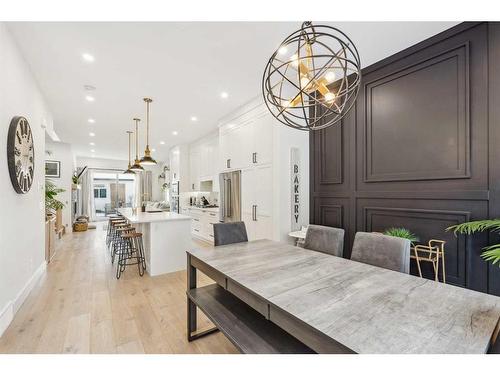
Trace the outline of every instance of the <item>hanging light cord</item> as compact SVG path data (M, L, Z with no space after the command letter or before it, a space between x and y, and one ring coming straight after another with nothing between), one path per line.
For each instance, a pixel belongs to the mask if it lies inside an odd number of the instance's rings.
M135 125L136 131L135 135L136 133L136 155L135 160L138 160L138 123L140 120L136 118L134 120L136 124Z

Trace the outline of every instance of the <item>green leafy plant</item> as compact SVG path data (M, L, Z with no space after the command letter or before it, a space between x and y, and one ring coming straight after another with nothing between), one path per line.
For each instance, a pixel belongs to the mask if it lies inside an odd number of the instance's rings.
M397 228L393 227L385 230L384 233L386 235L402 238L407 239L413 244L414 244L419 241L419 238L414 234L412 232L405 228Z
M52 213L56 211L65 207L64 203L55 198L58 194L64 192L65 190L56 186L52 181L47 179L45 183L45 207L47 213Z
M482 220L467 222L455 225L450 227L445 230L448 231L453 231L455 235L460 234L465 234L470 235L479 232L489 231L494 232L500 232L500 219L489 219L487 220ZM500 244L494 244L483 248L483 252L481 255L482 258L495 264L500 264Z

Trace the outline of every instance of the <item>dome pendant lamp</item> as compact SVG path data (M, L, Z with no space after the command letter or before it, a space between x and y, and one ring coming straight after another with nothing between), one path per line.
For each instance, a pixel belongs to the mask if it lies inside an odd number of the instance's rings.
M134 163L130 169L131 170L135 172L139 172L144 171L144 168L140 165L140 161L138 158L138 140L139 136L138 131L138 122L141 120L137 118L132 119L135 121L135 132L136 138L135 136L136 144L135 150L136 152L135 159Z
M128 134L128 168L122 173L127 174L134 174L136 173L132 170L131 169L130 157L131 141L131 134L134 132L130 131L125 132Z
M147 108L146 119L146 147L143 158L139 161L142 166L147 165L155 165L158 163L151 157L151 153L149 147L149 110L150 104L153 100L149 98L145 98L143 99L146 103Z

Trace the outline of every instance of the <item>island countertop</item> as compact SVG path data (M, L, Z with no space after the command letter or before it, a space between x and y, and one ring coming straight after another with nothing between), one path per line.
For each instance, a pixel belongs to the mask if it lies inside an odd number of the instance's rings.
M135 215L134 215L131 208L119 208L118 212L122 215L131 223L142 223L165 222L170 221L191 220L191 217L173 212L140 212L140 207Z

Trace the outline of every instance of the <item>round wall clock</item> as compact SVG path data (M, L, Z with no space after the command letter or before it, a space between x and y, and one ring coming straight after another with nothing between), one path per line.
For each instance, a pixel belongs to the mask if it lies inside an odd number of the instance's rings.
M16 192L20 194L26 194L30 189L34 179L34 141L30 126L26 118L20 116L16 116L11 121L8 134L7 149L7 156L9 172L12 184Z

